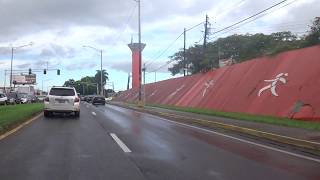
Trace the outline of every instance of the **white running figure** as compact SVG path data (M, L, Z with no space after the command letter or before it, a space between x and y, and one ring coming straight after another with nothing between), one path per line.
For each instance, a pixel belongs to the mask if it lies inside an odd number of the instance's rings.
M212 79L213 80L209 80L204 83L204 89L202 95L204 97L207 91L210 87L214 85L214 80Z
M275 79L267 80L263 80L266 82L273 82L270 85L266 86L261 89L260 90L258 94L258 96L260 96L262 92L268 89L271 89L271 93L275 96L279 96L276 91L276 86L279 81L283 83L284 84L288 83L286 82L288 81L284 78L288 76L288 73L281 73L277 75Z

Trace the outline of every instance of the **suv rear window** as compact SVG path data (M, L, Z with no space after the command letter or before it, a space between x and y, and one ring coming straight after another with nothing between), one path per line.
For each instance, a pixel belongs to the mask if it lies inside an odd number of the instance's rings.
M75 94L74 90L72 89L57 88L53 88L51 89L49 94L51 95L60 96L74 96Z

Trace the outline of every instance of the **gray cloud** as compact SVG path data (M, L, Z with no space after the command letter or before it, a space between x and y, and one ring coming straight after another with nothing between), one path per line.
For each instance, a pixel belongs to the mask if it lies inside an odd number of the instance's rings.
M30 67L31 65L31 63L25 63L23 64L17 65L15 66L19 69L25 69Z
M96 64L91 62L81 62L77 63L73 63L66 66L66 69L71 71L74 70L90 69L94 68L95 66L96 68Z
M134 2L123 0L116 1L96 0L53 0L30 0L26 1L16 0L0 0L0 15L1 27L0 33L2 38L8 36L9 34L14 35L18 34L33 33L46 29L60 29L75 25L96 25L117 26L126 14L126 9L130 8Z
M74 48L66 47L60 45L54 44L50 44L50 46L51 47L42 49L41 53L40 54L40 58L48 59L53 58L71 58L75 56L75 52Z
M60 30L65 29L70 26L79 25L101 25L115 28L120 27L124 24L127 18L128 14L137 3L132 0L119 0L115 1L111 0L43 0L30 0L26 1L18 0L0 0L0 20L1 24L0 37L1 41L16 39L22 34L36 33L43 30ZM151 1L144 0L146 1L142 1L142 16L144 22L150 22L162 18L171 16L175 14L186 14L190 15L201 12L214 5L216 1L209 0L207 1L200 1L194 4L193 6L184 8L176 8L182 5L180 1L171 1L167 0L159 1L155 0ZM134 15L136 19L136 12ZM131 23L135 25L137 23Z

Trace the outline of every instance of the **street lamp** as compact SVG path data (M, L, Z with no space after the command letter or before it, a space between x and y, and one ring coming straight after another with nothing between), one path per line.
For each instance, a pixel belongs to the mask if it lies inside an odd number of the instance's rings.
M10 76L10 90L12 90L12 72L13 62L13 58L14 50L28 46L32 46L33 44L33 42L29 42L31 43L19 46L13 47L15 46L11 46L11 61Z
M101 58L101 62L100 66L101 64L100 68L101 66L100 76L100 80L101 86L100 91L100 95L103 95L104 88L103 84L102 73L102 59L103 55L101 54L103 54L103 50L95 48L95 47L85 45L82 47L86 48L90 48L100 53Z

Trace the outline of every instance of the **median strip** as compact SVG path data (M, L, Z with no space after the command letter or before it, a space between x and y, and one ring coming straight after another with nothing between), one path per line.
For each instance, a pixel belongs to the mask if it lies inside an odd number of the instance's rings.
M0 140L1 140L12 134L16 132L22 128L29 124L37 119L42 116L42 114L38 114L38 115L19 125L15 128L7 132L0 136Z
M0 120L0 135L12 130L36 115L42 111L43 109L43 104L41 103L36 103L34 104L22 104L10 106L4 106L0 107L0 115L1 113Z

